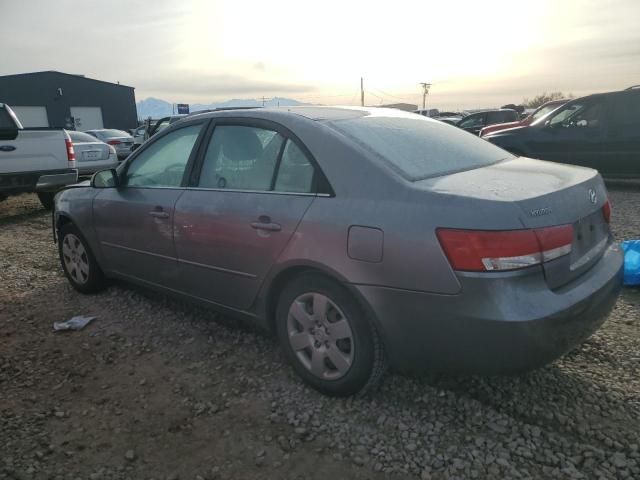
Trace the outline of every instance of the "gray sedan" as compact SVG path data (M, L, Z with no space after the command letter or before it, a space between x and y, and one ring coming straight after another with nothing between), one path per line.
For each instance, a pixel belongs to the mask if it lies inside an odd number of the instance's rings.
M131 152L134 142L134 138L128 133L124 131L115 129L99 129L95 130L89 130L85 132L110 145L115 148L119 160L125 159Z
M75 131L67 131L73 144L78 172L79 176L90 175L100 170L117 167L118 163L117 155L113 146L109 145L86 133Z
M55 225L62 268L74 288L89 294L105 287L107 279L120 279L190 299L274 331L295 371L309 384L328 395L350 395L376 385L388 365L398 370L494 373L528 370L552 361L588 337L602 324L615 302L622 284L622 254L610 236L610 208L603 180L596 171L516 157L460 129L413 114L384 109L301 107L217 112L191 116L155 135L116 169L97 173L89 184L65 190L56 196Z

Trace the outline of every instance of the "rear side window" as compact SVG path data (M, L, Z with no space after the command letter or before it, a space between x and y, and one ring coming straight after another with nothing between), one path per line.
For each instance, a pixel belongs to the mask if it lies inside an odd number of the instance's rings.
M311 162L304 152L292 141L288 139L283 153L278 171L275 187L275 191L302 193L311 193L314 174L314 168Z
M617 128L623 127L626 129L634 129L640 134L640 91L618 95L613 98L612 119L612 127Z
M388 164L408 180L414 181L487 166L513 156L507 152L487 142L464 131L437 121L399 112L395 114L374 114L354 119L330 122L330 125Z

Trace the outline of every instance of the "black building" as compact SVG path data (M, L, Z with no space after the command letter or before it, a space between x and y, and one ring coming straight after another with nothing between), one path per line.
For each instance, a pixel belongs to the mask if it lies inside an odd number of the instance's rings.
M81 75L75 75L52 71L0 76L0 102L8 104L15 112L25 127L48 127L84 130L99 128L113 128L125 130L137 127L137 114L133 87L87 78Z

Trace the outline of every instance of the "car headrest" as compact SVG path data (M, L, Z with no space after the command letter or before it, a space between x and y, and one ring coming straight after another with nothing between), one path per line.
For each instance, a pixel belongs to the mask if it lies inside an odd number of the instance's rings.
M221 135L223 153L225 157L232 161L256 160L262 153L263 149L262 144L255 131L249 127L219 127Z

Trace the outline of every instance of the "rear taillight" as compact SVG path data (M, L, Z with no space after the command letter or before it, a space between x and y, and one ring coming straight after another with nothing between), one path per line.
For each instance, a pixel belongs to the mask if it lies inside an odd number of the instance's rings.
M611 205L609 200L607 200L602 208L603 215L606 222L610 224L611 212Z
M120 145L121 143L121 141L117 140L111 140L107 141L107 144L112 145Z
M72 141L71 142L70 138L66 138L65 140L67 155L68 163L68 167L71 168L76 168L76 160L75 153Z
M468 271L501 271L518 269L540 264L570 253L573 239L573 227L569 225L563 225L538 229L501 231L481 231L438 228L436 232L439 241L452 266L455 270Z

